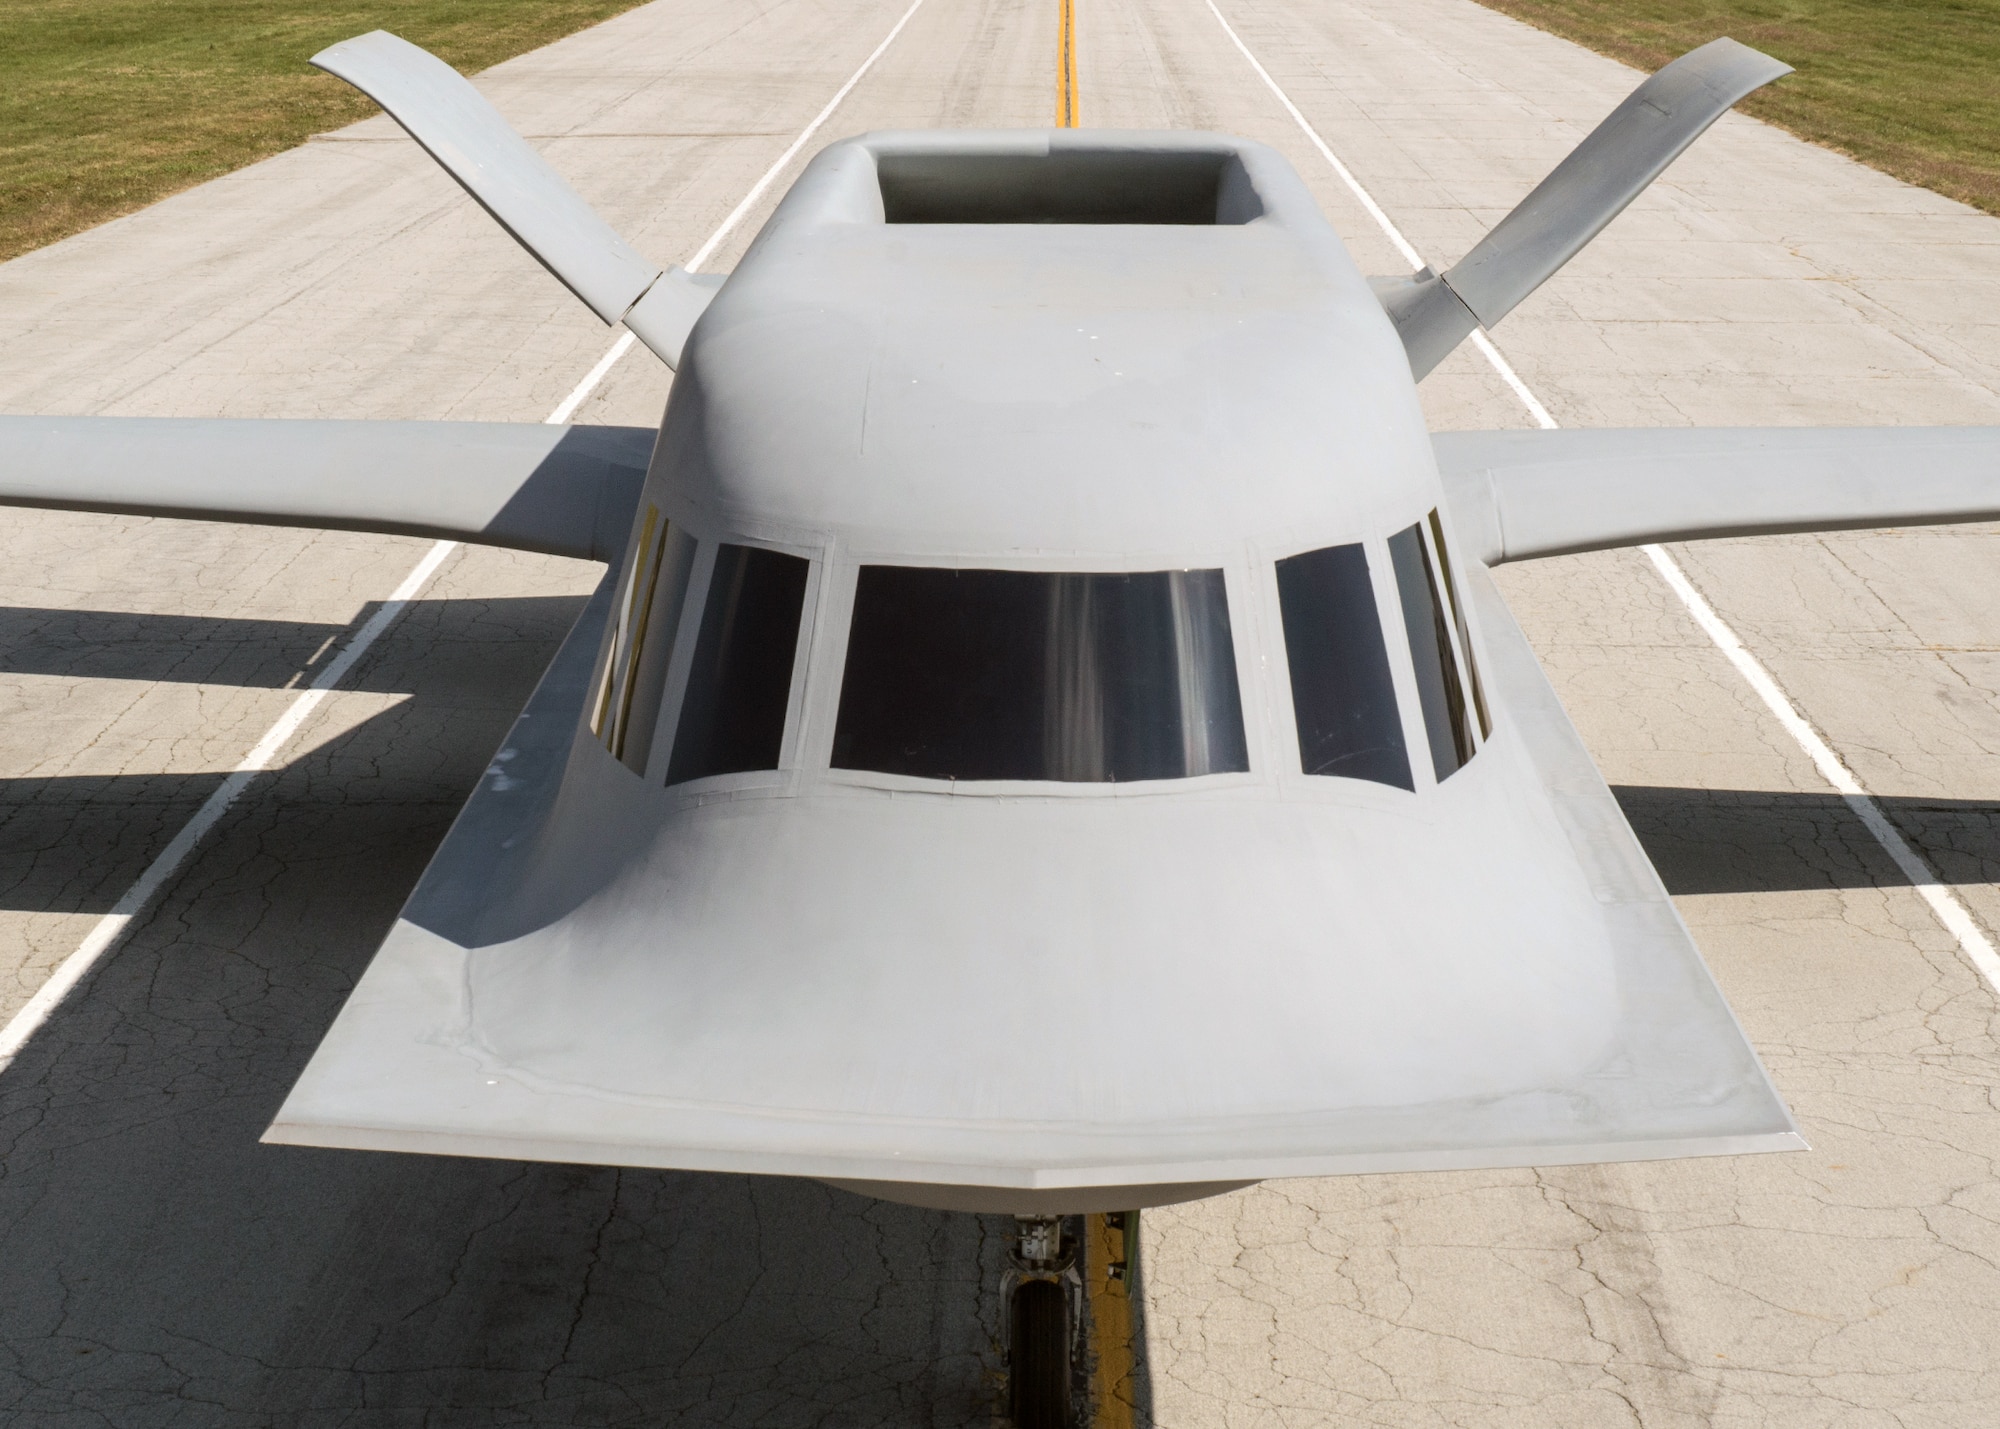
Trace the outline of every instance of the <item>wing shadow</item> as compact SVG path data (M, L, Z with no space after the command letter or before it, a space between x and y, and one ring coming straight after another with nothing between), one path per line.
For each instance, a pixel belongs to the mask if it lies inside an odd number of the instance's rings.
M336 654L346 634L357 629L379 609L379 602L368 602L350 625L100 610L0 606L0 673L67 678L204 684L250 688L281 688L310 683L317 669ZM571 620L582 602L566 597L505 597L478 601L416 602L412 605L450 604L459 646L512 638L510 633L552 619ZM380 689L364 681L346 688Z
M221 772L62 776L0 779L0 909L34 913L104 913L225 778ZM0 670L57 677L203 683L268 688L311 681L307 662L324 663L379 607L371 602L350 626L0 607ZM518 709L518 685L532 686L551 653L538 632L567 629L585 603L578 597L526 597L479 600L430 600L411 603L398 626L424 633L432 698L398 716L399 738L435 742L466 738L441 724L459 706ZM345 692L410 693L416 672L371 656L341 686ZM348 799L407 799L414 789L408 782L361 777L346 789ZM504 723L475 754L484 759L504 732ZM448 689L451 707L436 703Z
M223 773L0 779L0 910L33 913L105 913L223 781Z
M1683 895L1905 886L1909 883L1840 795L1832 792L1773 792L1614 785L1613 792L1671 894ZM1876 800L1897 828L1948 884L2000 883L2000 802L1889 797Z

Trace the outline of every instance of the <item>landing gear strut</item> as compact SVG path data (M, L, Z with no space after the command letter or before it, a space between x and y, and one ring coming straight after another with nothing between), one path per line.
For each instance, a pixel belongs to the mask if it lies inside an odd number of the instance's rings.
M1070 1429L1073 1362L1081 1285L1075 1270L1076 1248L1060 1217L1018 1217L1007 1296L1009 1412L1016 1429Z

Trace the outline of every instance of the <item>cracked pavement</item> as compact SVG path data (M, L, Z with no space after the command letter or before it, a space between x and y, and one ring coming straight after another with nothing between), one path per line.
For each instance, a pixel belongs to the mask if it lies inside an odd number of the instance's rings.
M598 574L583 563L463 549L228 817L150 915L0 1078L0 1416L18 1425L988 1424L996 1413L999 1226L868 1202L803 1182L273 1148L255 1143ZM1993 1001L1919 899L1635 552L1508 567L1499 580L1815 1149L1785 1157L1277 1183L1145 1216L1139 1419L1161 1425L1955 1427L2000 1419L2000 1204ZM379 118L0 268L0 406L15 412L541 419L606 350L609 335ZM2000 222L1731 116L1496 335L1526 381L1565 425L2000 422ZM425 548L390 538L8 511L0 617L0 1013L19 1007ZM1972 527L1686 545L1675 556L1986 926L2000 925L2000 530ZM638 247L666 262L689 255L895 22L905 3L665 0L489 72L481 85ZM1637 81L1631 71L1460 0L1217 0L1255 54L1428 257L1455 259ZM1084 123L1230 129L1287 153L1370 272L1401 271L1387 242L1229 45L1202 0L1089 0L1076 6ZM1054 100L1053 0L930 0L826 129L1047 124ZM1422 388L1437 427L1527 426L1520 403L1468 347ZM637 352L582 407L582 421L653 422L670 375Z

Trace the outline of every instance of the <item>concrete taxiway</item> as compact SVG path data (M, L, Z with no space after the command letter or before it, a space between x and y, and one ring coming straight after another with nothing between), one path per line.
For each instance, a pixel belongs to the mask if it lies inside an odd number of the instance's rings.
M0 1414L18 1424L985 1424L995 1416L996 1226L864 1202L798 1182L311 1152L255 1143L597 573L579 563L458 549L219 822L153 907L0 1077ZM1816 1150L1748 1160L1280 1183L1146 1217L1131 1415L1108 1405L1107 1424L1966 1426L2000 1413L2000 1138L1993 995L1941 921L1641 552L1510 567L1501 582ZM543 419L570 399L612 339L380 118L0 267L0 407L19 412ZM418 541L11 512L0 533L0 1016L24 1005L431 547ZM2000 422L2000 223L1732 115L1495 337L1528 397L1562 425ZM1301 119L1425 258L1455 259L1637 81L1632 71L1460 0L1077 0L1074 96L1084 125L1225 128L1287 152L1370 272L1409 266ZM663 261L694 254L901 22L818 136L890 126L1049 124L1059 97L1058 0L661 1L486 74L481 86L623 232ZM1966 528L1680 546L1669 555L1993 937L2000 866L2000 533ZM1535 411L1486 356L1465 347L1422 390L1438 427L1533 425ZM580 420L653 422L670 376L640 350L582 398ZM798 166L794 159L720 243L710 266L726 269Z

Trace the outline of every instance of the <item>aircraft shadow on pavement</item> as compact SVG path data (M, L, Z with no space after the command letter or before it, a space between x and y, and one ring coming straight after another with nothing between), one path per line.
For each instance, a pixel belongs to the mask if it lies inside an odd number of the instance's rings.
M350 625L141 612L0 606L0 674L277 688L309 682L318 668L337 653L342 638L377 613L380 602L368 602ZM581 597L540 596L412 602L411 612L429 605L449 606L458 645L513 638L513 632L557 619L566 626L581 608ZM383 688L363 682L343 688Z
M222 772L156 773L0 779L0 911L106 913L152 858L222 782ZM0 673L272 689L304 684L380 606L370 602L351 626L97 611L0 609ZM415 601L401 620L414 629L432 629L431 657L458 664L457 679L445 682L461 701L498 678L520 682L522 699L540 673L512 649L524 632L567 628L584 604L577 596ZM409 682L397 666L368 660L341 685L347 691L409 693ZM409 782L363 779L349 791L349 797L409 798ZM483 757L504 734L504 723L494 728ZM545 659L549 651L538 643L533 659Z
M1905 885L1908 881L1876 844L1854 813L1837 794L1620 786L1613 790L1670 893L1686 895ZM0 779L0 912L106 913L162 846L222 781L220 773ZM1887 798L1876 801L1948 884L2000 883L2000 802ZM371 781L353 794L398 798L405 790Z
M804 1181L267 1147L256 1140L325 1030L582 602L527 603L505 642L485 640L478 627L493 603L437 601L414 607L357 672L357 685L413 695L278 771L229 815L153 914L60 1009L0 1079L0 1419L17 1428L86 1422L146 1425L951 1425L993 1422L1000 1382L996 1337L1005 1223L885 1205Z
M1909 883L1840 795L1832 792L1773 792L1614 785L1616 797L1671 894L1707 894L1904 886ZM1949 885L2000 882L2000 802L1888 797L1875 800L1897 828Z
M159 774L0 779L0 910L34 913L105 913L224 779L221 772L183 775Z

